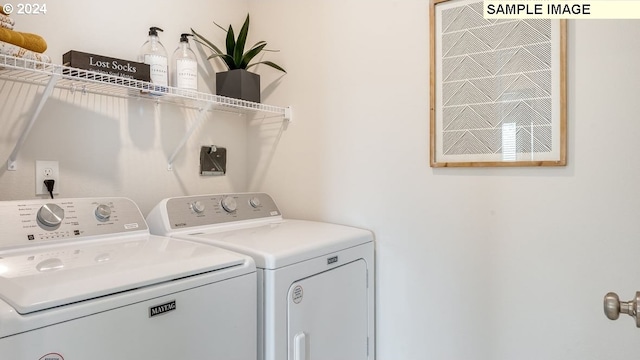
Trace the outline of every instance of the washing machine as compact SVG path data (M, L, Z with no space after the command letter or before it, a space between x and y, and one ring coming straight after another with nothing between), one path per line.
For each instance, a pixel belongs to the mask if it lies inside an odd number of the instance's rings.
M214 245L249 255L255 260L257 268L258 314L258 360L357 360L374 359L374 251L373 234L367 230L333 224L284 218L273 199L266 193L240 193L177 197L162 200L146 217L152 233Z
M256 275L255 264L251 257L211 246L172 238L150 235L144 217L135 203L125 198L85 198L71 199L8 201L0 202L0 359L23 360L174 360L179 359L252 360L256 358Z

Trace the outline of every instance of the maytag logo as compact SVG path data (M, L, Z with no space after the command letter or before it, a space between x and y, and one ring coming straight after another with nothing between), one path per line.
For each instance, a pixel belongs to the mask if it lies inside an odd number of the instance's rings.
M335 257L331 257L327 259L327 265L331 265L331 264L339 262L338 261L338 256L333 256Z
M175 222L174 227L178 228L179 227L183 227L187 226L187 223L176 223Z
M149 308L149 316L150 318L156 316L175 310L176 310L176 301L174 300L167 303L155 306Z

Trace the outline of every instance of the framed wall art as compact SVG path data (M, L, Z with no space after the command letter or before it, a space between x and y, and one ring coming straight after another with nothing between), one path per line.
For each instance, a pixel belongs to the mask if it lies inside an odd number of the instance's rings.
M566 162L566 20L536 19L484 19L482 0L432 0L430 8L430 153L431 167L520 166L564 166Z

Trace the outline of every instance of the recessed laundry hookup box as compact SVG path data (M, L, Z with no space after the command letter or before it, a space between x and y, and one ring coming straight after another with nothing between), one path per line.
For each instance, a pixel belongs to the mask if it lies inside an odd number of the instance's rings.
M63 55L63 65L70 67L94 72L107 75L115 76L126 79L131 79L150 82L150 66L147 64L82 52L71 50ZM100 80L100 78L84 72L74 72L73 69L64 69L63 74ZM111 81L111 79L105 78L104 81Z

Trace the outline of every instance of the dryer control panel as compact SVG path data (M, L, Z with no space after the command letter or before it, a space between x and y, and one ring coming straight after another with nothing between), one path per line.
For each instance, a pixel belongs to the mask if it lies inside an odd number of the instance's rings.
M275 218L281 218L281 214L274 201L267 193L238 193L236 194L214 194L171 198L162 203L160 211L168 218L171 229L181 229L207 225L224 224L238 221Z
M143 216L135 203L127 198L80 198L78 199L49 199L0 202L0 248L26 245L30 243L41 243L69 239L126 233L148 229Z

